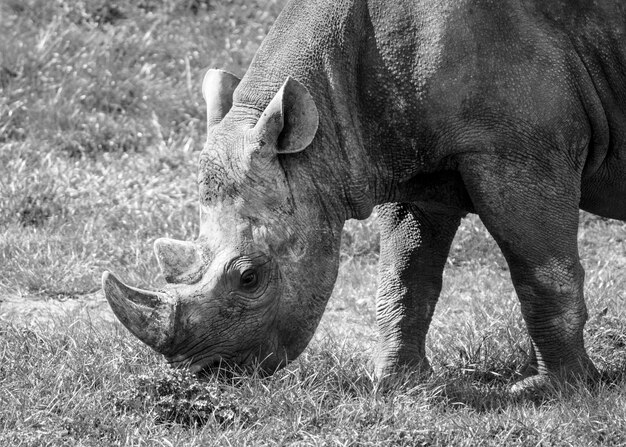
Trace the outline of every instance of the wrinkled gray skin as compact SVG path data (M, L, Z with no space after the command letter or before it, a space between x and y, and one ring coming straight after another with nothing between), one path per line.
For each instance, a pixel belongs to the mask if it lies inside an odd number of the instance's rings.
M583 346L583 327L588 316L583 297L583 273L577 249L578 208L615 219L626 219L626 8L621 0L502 0L417 0L293 0L281 14L241 82L226 72L210 70L202 87L208 109L208 140L200 159L199 175L201 231L194 242L156 241L155 250L169 287L158 293L129 288L106 272L103 281L104 291L118 317L135 335L166 356L169 362L199 371L225 362L242 366L257 363L270 373L298 356L313 335L336 279L341 228L347 218L364 219L380 204L381 254L377 314L381 337L375 361L377 374L384 378L405 367L429 371L424 341L441 288L442 272L453 236L463 215L477 212L506 257L534 349L525 379L516 385L517 390L540 387L552 380L596 379L597 373Z

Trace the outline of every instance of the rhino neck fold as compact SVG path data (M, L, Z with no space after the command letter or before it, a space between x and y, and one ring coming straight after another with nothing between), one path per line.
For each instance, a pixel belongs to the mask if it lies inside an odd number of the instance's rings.
M288 4L258 51L235 96L235 104L244 104L257 110L263 110L289 75L303 83L312 95L319 112L320 122L317 134L311 145L302 153L278 157L289 179L301 183L307 178L316 190L331 220L343 221L352 218L365 219L386 194L378 175L386 170L377 168L364 144L358 108L358 71L363 69L361 58L364 35L362 31L367 14L367 4L360 1L335 2L332 7L322 2L295 1Z

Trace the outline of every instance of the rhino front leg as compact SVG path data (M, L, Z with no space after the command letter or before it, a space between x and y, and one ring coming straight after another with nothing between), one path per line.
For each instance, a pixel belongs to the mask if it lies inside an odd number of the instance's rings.
M410 203L389 203L378 207L381 244L381 253L379 265L379 283L377 297L377 321L379 329L379 341L375 357L376 374L379 379L392 377L402 369L415 369L420 373L430 373L430 367L425 351L425 339L442 286L442 274L451 244L461 219L461 214L446 214L431 211Z
M586 352L583 341L583 329L588 315L583 294L584 272L580 263L577 242L580 175L565 156L559 161L557 153L546 151L555 159L547 160L536 157L504 157L474 155L463 163L463 178L476 210L501 249L507 261L532 343L530 364L526 372L531 374L513 387L512 392L537 391L554 382L571 382L582 379L597 379L598 373Z

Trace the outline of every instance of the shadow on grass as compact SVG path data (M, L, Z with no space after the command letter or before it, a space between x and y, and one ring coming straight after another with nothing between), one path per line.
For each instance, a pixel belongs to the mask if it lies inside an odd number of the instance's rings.
M408 371L386 386L377 386L366 365L368 360L362 355L341 355L336 345L324 346L307 353L301 360L269 377L257 370L223 369L200 378L183 371L166 368L152 374L134 377L135 386L115 401L118 412L152 413L157 424L177 424L188 427L211 425L219 429L246 428L272 417L284 418L295 408L306 415L312 427L333 425L324 418L333 418L337 409L363 405L367 406L367 418L374 417L379 405L384 407L398 398L403 401L407 398L419 407L449 411L470 409L479 414L492 413L505 413L512 408L522 406L548 408L564 401L587 401L604 392L622 388L626 382L626 336L626 329L620 321L607 320L588 329L590 353L602 371L601 381L591 385L580 383L572 385L548 387L533 393L515 394L510 393L511 386L522 377L519 373L523 359L519 356L501 362L494 353L475 363L470 357L457 358L456 362L440 367L438 373L428 379Z
M470 408L478 413L482 413L503 410L511 406L526 402L538 405L546 400L538 396L525 396L521 398L510 393L511 386L522 377L514 367L504 370L460 370L456 372L450 372L443 377L434 378L435 387L433 396L433 400L443 406L455 409Z
M586 331L586 344L589 354L600 371L600 380L593 383L578 383L567 385L555 385L547 389L516 395L510 393L511 386L521 378L521 362L512 362L493 369L494 358L486 362L469 363L461 362L448 366L440 376L433 378L435 389L434 395L443 405L454 408L467 407L481 413L503 410L513 405L530 404L537 406L546 405L574 396L595 396L603 391L623 388L626 383L626 322L616 317L604 315L589 322Z
M572 384L555 384L539 389L518 394L511 393L511 386L522 377L518 374L513 374L506 380L498 381L461 378L442 385L436 394L436 398L445 406L453 408L470 408L479 413L503 411L512 406L528 404L538 407L555 404L553 403L578 396L589 397L599 396L602 392L623 389L626 384L626 361L600 371L601 376L599 381L592 383L579 382Z

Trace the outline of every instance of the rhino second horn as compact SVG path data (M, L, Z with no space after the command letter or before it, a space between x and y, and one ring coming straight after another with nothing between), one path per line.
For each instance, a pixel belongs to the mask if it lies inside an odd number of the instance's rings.
M220 122L232 107L233 99L233 94L239 83L240 79L233 74L223 70L213 69L209 69L205 75L202 86L202 91L207 107L207 127L209 129Z
M201 259L194 243L164 238L160 238L155 241L154 246L154 251L160 267L165 279L168 283L183 283L190 284L196 282L201 271Z
M102 287L105 295L114 313L117 317L129 331L143 342L158 352L165 354L171 342L171 331L174 326L175 312L175 301L164 293L147 291L131 287L126 285L109 272L105 271L102 277Z

